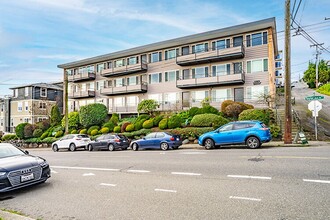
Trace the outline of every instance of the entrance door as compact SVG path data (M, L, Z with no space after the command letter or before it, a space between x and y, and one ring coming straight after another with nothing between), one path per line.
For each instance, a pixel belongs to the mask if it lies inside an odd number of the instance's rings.
M244 102L244 88L235 88L234 91L234 101L237 102Z
M182 105L183 109L185 107L190 107L190 92L182 92Z

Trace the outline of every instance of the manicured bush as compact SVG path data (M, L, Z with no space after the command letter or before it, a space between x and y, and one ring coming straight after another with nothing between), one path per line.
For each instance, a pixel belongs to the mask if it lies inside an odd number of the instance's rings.
M219 110L214 107L210 105L205 105L201 110L201 111L203 114L208 113L215 114L219 114Z
M168 128L171 129L181 127L181 118L179 116L175 115L171 116L168 120Z
M73 111L75 112L70 112L68 115L68 128L71 129L78 129L80 127L80 123L79 112ZM62 127L65 127L65 117L63 117L62 122Z
M81 107L79 111L79 113L80 123L85 127L89 127L95 125L101 125L105 120L107 116L108 112L107 108L104 104L98 103L95 103L87 105Z
M71 132L71 134L77 134L79 132L75 129L74 128Z
M270 109L248 109L239 114L238 120L257 120L261 121L267 125L268 127L270 123L274 121L274 114L272 110Z
M50 126L50 122L47 118L46 120L42 120L44 121L39 122L36 124L37 128L41 129L42 131L46 131Z
M24 127L29 123L20 123L20 125L19 123L15 129L15 132L18 138L20 139L24 139Z
M142 130L131 132L127 132L121 133L128 138L137 138L135 139L142 137L140 136L144 136L152 132L151 129L140 129Z
M115 128L114 126L114 133L120 133L121 131L121 127L120 126L116 126Z
M30 138L28 139L27 139L23 142L28 143L41 143L42 142L40 138Z
M126 131L127 132L131 132L135 130L134 124L129 124L128 126L127 124Z
M153 120L153 126L158 127L159 123L164 117L163 115L160 115L156 116Z
M139 119L141 120L137 120L134 124L135 130L137 131L143 128L143 123L147 120L145 119Z
M64 132L61 130L59 131L57 131L55 135L55 138L59 138L59 137L63 136Z
M254 109L254 106L243 102L234 102L242 106L242 110L250 109Z
M166 118L162 119L159 123L159 127L162 131L163 130L168 128L168 120L169 119Z
M53 128L53 132L62 131L64 130L64 126L63 128L60 124L59 126L57 126Z
M218 128L223 125L229 123L229 120L221 116L219 116L216 118L215 119L212 124L212 126L214 129Z
M234 104L231 104L226 107L224 112L227 116L232 117L236 120L237 119L239 114L243 111L241 105L236 103L232 103Z
M197 107L193 107L189 109L189 116L192 117L198 114L200 114L200 109Z
M52 105L51 112L50 123L52 126L56 126L56 125L60 124L62 118L58 105L54 105L53 107Z
M212 127L187 127L185 128L179 128L168 130L168 132L173 134L180 135L182 139L185 139L190 137L197 138L201 135L207 132L212 131L215 129Z
M149 129L153 127L153 119L148 119L150 120L146 120L143 124L143 128L145 129Z
M269 128L270 128L270 131L273 138L277 138L280 134L281 130L280 131L280 126L279 126L275 124L271 124Z
M195 115L191 121L191 126L200 127L218 127L229 122L228 120L222 117L215 114L203 114L199 115Z
M18 138L16 134L7 134L3 136L2 135L2 140L5 141L13 140L17 140Z
M152 99L145 99L147 100L142 100L138 105L137 110L139 113L143 112L149 114L150 114L154 111L155 111L158 106L158 102Z
M108 132L110 131L108 127L102 127L101 130L100 130L102 134L110 133Z
M137 117L136 121L145 120L146 120L150 119L150 115L145 114L141 114Z
M35 130L36 126L31 124L26 124L24 128L24 138L32 138L33 136L33 131Z
M90 135L93 136L97 135L98 133L98 129L95 129L91 131Z
M87 129L83 129L81 130L80 130L79 134L87 134Z
M40 138L42 140L46 138L47 138L49 133L47 131L43 133Z
M221 107L221 112L225 112L226 107L229 105L233 104L235 102L231 100L226 100L222 102Z
M43 132L42 130L38 128L39 129L35 129L33 132L33 136L34 138L38 138L42 136Z
M99 126L95 125L96 126L92 126L87 130L87 134L90 135L92 134L90 133L94 130L98 130L101 128Z
M105 123L104 122L103 127L107 127L108 128L110 132L112 132L115 126L115 124L111 121L109 121Z
M119 121L119 115L115 113L113 113L109 121L110 122L111 122L115 125L117 125Z
M121 128L121 132L125 132L126 131L126 127L130 124L132 123L128 122L126 122L126 121L122 123Z
M41 142L46 143L52 143L56 141L58 139L54 137L48 137L42 140L44 141Z

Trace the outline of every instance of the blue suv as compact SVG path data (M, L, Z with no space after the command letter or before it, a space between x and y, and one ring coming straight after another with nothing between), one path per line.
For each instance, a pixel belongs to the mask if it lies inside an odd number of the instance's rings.
M198 140L199 145L203 146L207 149L211 149L216 147L220 147L222 145L228 145L245 144L248 148L254 149L260 147L262 143L269 142L271 139L271 134L269 128L263 123L259 121L237 121L235 122L231 122L227 124L222 126L214 131L208 132L200 136Z

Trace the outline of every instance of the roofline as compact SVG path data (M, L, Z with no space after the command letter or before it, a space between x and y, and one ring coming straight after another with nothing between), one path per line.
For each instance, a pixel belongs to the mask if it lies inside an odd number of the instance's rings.
M8 88L11 89L16 89L28 87L38 87L50 89L55 89L62 90L64 89L59 86L55 85L49 85L49 84L45 86L43 86L39 84L26 84L28 85L23 85L15 87ZM59 88L54 88L52 87L56 86Z
M220 29L218 29L201 33L186 36L172 39L154 43L119 51L106 54L68 63L58 65L57 67L64 69L70 68L102 62L123 57L132 56L138 54L145 53L158 50L160 49L169 48L186 44L188 44L205 40L214 39L227 36L234 35L267 28L273 28L274 46L275 51L277 51L277 40L275 16L271 18L269 18L253 22L238 25Z

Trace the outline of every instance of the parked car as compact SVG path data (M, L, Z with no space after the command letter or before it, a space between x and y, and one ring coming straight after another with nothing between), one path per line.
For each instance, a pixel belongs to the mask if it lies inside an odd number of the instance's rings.
M88 144L91 140L90 139L87 135L83 134L71 134L63 136L61 139L60 139L52 143L52 148L54 152L56 152L60 149L67 149L71 151L75 151L76 149L81 148L86 149Z
M157 149L168 150L169 148L176 149L180 146L182 145L182 141L179 135L173 135L169 133L165 132L154 132L145 136L144 138L132 141L130 145L133 150L136 151L139 149L150 149L152 148Z
M112 151L116 149L120 149L125 150L129 147L129 141L125 136L116 134L104 134L89 143L88 142L87 149L90 151L102 149L108 149L106 150Z
M46 160L40 157L29 155L29 151L23 151L9 143L0 143L0 192L5 192L24 187L39 183L45 182L51 175L50 167Z
M207 149L211 149L216 147L220 147L222 145L227 145L244 144L248 147L252 149L260 147L262 143L268 142L271 140L271 136L270 129L263 123L259 121L237 121L235 122L231 122L213 131L204 134L199 137L198 141L199 145L203 146Z

